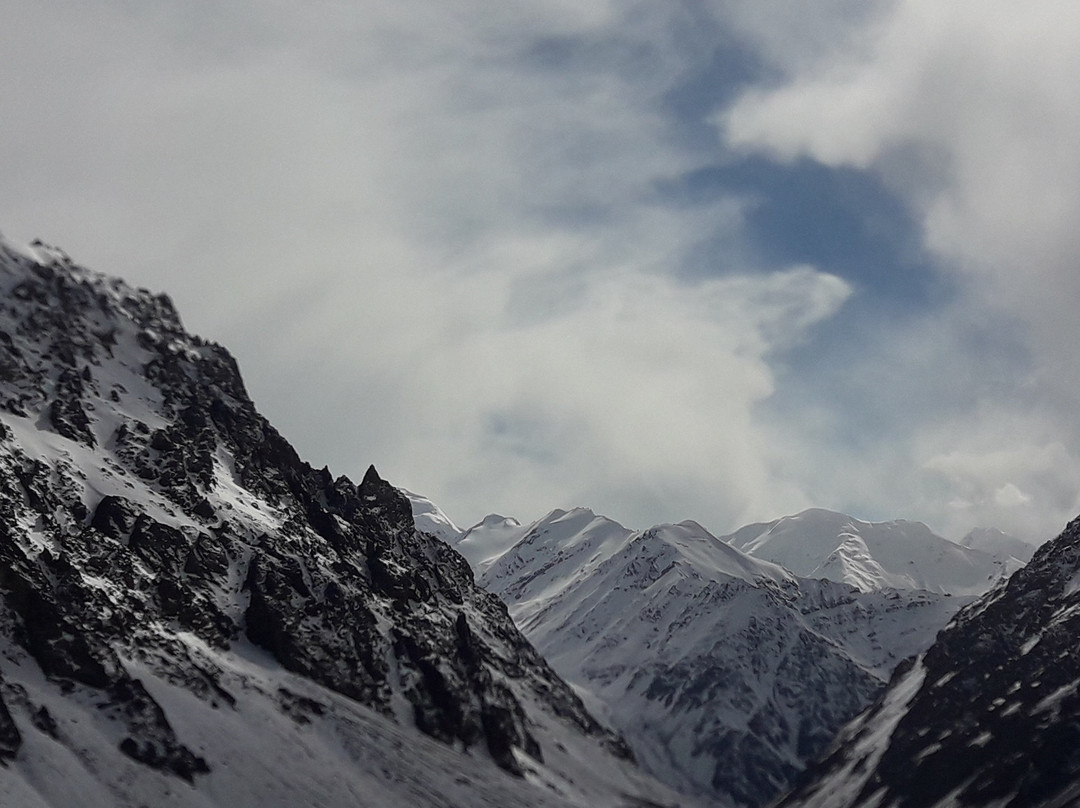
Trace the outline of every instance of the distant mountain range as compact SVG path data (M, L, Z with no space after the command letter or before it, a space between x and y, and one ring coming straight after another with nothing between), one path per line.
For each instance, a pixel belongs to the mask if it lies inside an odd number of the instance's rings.
M795 792L781 803L784 808L859 808L870 805L910 808L952 808L956 806L1002 806L1006 808L1063 808L1080 805L1080 654L1076 653L1080 630L1080 522L1072 522L1058 538L1042 546L1029 563L1007 582L959 613L927 651L901 665L873 707L844 729L826 757L808 770Z
M774 562L801 576L827 579L847 583L863 591L872 591L884 588L913 589L952 594L983 594L995 581L1007 576L1023 565L1034 551L1034 547L999 531L985 530L972 531L958 544L934 534L924 523L903 520L878 523L865 522L846 515L821 509L813 509L770 522L749 525L720 539L757 558Z
M494 514L462 532L431 501L413 496L416 524L449 542L471 562L481 585L504 598L516 623L562 676L575 686L591 707L625 735L646 769L673 787L730 805L761 806L782 792L807 762L822 751L836 730L872 702L901 659L925 650L954 613L1021 562L948 542L917 522L864 523L839 513L814 510L766 524L751 525L722 540L692 521L635 532L586 509L556 511L528 526Z

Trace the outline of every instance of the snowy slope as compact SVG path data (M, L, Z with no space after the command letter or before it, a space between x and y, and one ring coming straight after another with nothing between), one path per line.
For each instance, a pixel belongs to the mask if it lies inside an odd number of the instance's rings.
M404 489L399 489L408 499L411 507L414 525L418 530L438 538L452 545L458 541L463 532L454 523L433 501L423 496Z
M925 524L901 520L877 523L865 522L843 514L821 509L810 509L795 515L769 522L749 525L722 539L752 556L779 564L799 575L848 583L864 591L884 588L919 589L941 593L975 595L985 593L999 580L1022 566L1023 559L1012 558L1008 552L988 552L973 546L962 546L936 535ZM979 541L982 534L972 534L971 542Z
M479 523L460 534L453 543L454 548L465 557L476 571L483 572L520 539L523 529L521 523L511 517L506 517L496 514L490 514Z
M951 808L955 806L1007 806L1011 808L1060 807L1080 805L1080 658L1075 649L1080 628L1080 518L1053 541L1041 547L1027 566L963 611L920 658L901 667L879 702L844 729L830 753L810 770L801 785L781 804L787 808L860 808L867 805L913 808Z
M837 729L869 703L901 659L924 650L958 607L969 600L924 592L881 590L862 592L846 584L798 578L780 566L748 556L691 521L634 532L588 509L558 510L528 526L493 517L466 531L458 541L478 571L480 583L503 598L518 625L562 676L573 684L593 708L623 733L646 768L673 787L730 805L762 805L784 789L812 756L822 750Z
M187 655L215 674L218 698L210 701L161 673L156 661L123 658L125 668L161 706L175 732L211 769L189 782L134 760L119 749L113 722L101 719L102 708L110 709L108 696L79 684L69 691L46 679L25 654L9 646L2 655L5 678L1 691L22 737L16 758L0 768L0 805L22 808L133 808L147 805L192 808L257 808L318 805L327 808L449 806L503 808L554 808L625 805L621 789L663 798L661 791L635 782L641 776L595 752L595 747L555 722L537 729L549 753L546 767L522 756L526 779L513 778L482 755L464 754L283 668L265 652L240 642L228 653L218 653L188 634L177 636Z
M622 740L599 724L515 628L499 599L477 588L465 559L414 527L409 501L370 469L360 484L308 466L253 407L229 353L185 332L169 300L81 268L57 250L38 245L20 250L0 246L0 806L323 806L624 805L637 799L672 805L673 795L635 770Z

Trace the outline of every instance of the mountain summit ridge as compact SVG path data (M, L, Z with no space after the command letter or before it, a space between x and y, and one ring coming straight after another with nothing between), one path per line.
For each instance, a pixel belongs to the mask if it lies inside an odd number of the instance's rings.
M774 563L750 556L691 521L633 531L586 508L553 511L530 525L492 516L450 538L472 564L481 583L504 599L518 625L555 668L585 696L589 705L623 733L648 771L679 790L728 806L761 806L784 791L807 762L824 748L836 730L872 702L902 658L926 650L935 634L970 597L881 587L865 592L846 583L800 577Z
M752 556L777 563L803 577L822 578L848 583L864 591L884 588L915 589L951 594L980 595L1023 565L1027 558L1013 558L1011 554L1018 540L1013 540L998 531L973 531L966 538L970 545L953 542L936 534L923 522L903 520L867 522L845 514L821 508L813 508L768 522L750 524L720 538ZM990 549L979 549L980 541Z

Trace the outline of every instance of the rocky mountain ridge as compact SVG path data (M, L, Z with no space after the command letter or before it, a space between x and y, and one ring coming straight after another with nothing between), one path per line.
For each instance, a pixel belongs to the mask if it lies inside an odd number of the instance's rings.
M577 687L591 707L625 735L646 769L675 788L725 805L760 806L781 793L808 762L825 748L837 729L873 701L900 660L926 649L957 609L972 598L911 590L879 589L865 592L844 583L798 577L777 565L749 556L691 522L632 531L587 509L557 510L530 525L494 515L461 532L429 500L413 499L417 525L440 533L471 561L481 583L504 599L518 625L561 675Z
M595 722L571 690L520 635L499 599L477 588L467 562L443 543L415 530L408 501L371 468L359 484L309 466L253 407L232 357L221 347L187 334L169 300L77 266L63 252L37 244L21 250L0 242L0 730L1 796L19 795L19 804L59 806L72 782L107 805L138 805L166 792L180 805L294 804L254 801L266 789L244 786L243 770L289 794L301 781L334 790L301 764L236 757L206 726L220 726L225 735L271 727L280 743L307 747L283 726L312 726L335 737L334 748L363 784L405 804L447 804L438 792L415 798L416 782L379 763L356 735L407 737L393 725L414 728L463 755L461 771L481 771L486 760L517 776L520 794L504 804L618 804L629 794L661 802L671 796L634 772L624 741ZM452 787L480 805L485 791ZM355 795L339 794L326 805L355 804Z

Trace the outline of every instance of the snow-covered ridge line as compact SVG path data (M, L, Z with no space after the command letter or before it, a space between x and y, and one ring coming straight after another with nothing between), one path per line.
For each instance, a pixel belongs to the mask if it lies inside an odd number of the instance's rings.
M886 588L919 589L946 594L978 595L986 592L999 580L1007 577L1027 561L1000 550L989 552L973 546L994 538L995 546L1023 554L1025 545L1000 533L973 533L964 538L971 546L955 543L935 534L923 523L900 520L872 523L823 509L810 509L797 514L769 522L749 525L721 538L754 557L775 562L803 577L818 577L848 583L864 591Z
M494 515L448 539L468 558L482 584L502 597L519 626L559 672L585 696L587 703L622 731L647 769L676 788L726 805L759 806L780 793L839 726L868 704L903 658L925 650L936 633L969 598L869 585L867 592L842 582L802 578L774 563L750 556L691 521L633 531L586 508L554 511L529 525ZM430 505L415 502L414 512L422 514Z
M5 292L12 290L7 284L21 281L27 268L37 267L40 271L55 269L62 271L66 277L78 284L90 286L97 293L104 294L115 303L121 303L126 299L137 298L144 306L156 300L161 302L162 311L171 314L170 323L180 327L179 318L167 295L153 293L146 289L132 286L122 279L76 264L64 250L37 240L25 245L14 243L0 234L0 271L5 279ZM119 306L113 313L120 314L125 310Z

